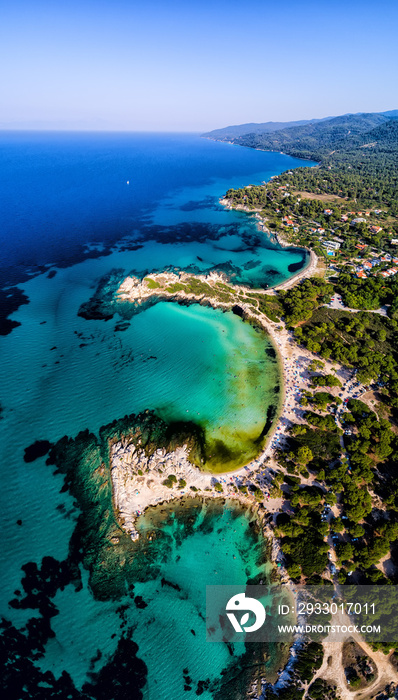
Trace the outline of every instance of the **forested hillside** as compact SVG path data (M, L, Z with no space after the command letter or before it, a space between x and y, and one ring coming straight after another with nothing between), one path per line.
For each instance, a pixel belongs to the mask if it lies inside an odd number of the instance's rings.
M292 156L316 161L320 164L318 168L299 168L289 175L291 185L298 189L323 194L333 194L367 203L376 202L383 203L393 208L393 213L397 213L398 165L398 110L384 113L345 115L329 119L312 122L303 125L280 129L271 133L265 131L242 134L230 139L233 143L252 148L267 150L282 151ZM211 132L209 136L218 140L217 132ZM281 182L285 182L286 176L282 175ZM226 140L224 135L220 140Z
M319 120L312 120L308 122L291 122L286 124L270 122L262 124L246 124L215 130L203 135L218 140L230 140L237 144L249 147L267 150L282 151L297 157L319 160L326 158L334 153L361 147L373 148L373 142L381 140L385 146L388 141L388 133L382 128L396 123L398 116L398 111L394 110L386 113L369 113L351 114ZM389 136L394 137L394 130Z
M263 123L250 123L238 125L233 125L214 130L204 134L202 136L217 140L229 141L238 137L250 134L262 134L274 132L280 130L317 122L322 120L315 119L313 120L305 120L286 122L275 122L271 121Z
M398 213L398 119L388 119L386 122L366 132L358 133L341 143L339 148L322 159L320 167L295 169L292 175L282 175L281 182L289 181L297 189L326 194L334 194L368 204L376 203L387 205L394 216Z

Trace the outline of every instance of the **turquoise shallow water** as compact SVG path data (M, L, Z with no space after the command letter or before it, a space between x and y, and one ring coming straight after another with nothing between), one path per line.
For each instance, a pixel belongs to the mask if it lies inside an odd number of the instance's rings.
M231 503L210 515L201 507L194 509L195 522L189 526L189 535L181 512L162 523L164 560L160 562L159 575L154 579L134 585L134 593L142 598L147 607L139 610L130 603L125 614L126 624L134 627L134 640L138 643L141 656L148 666L148 686L143 694L145 698L171 698L178 700L185 697L183 671L187 669L195 691L199 681L210 679L216 688L220 682L219 671L235 663L244 652L244 645L235 644L233 660L226 645L206 643L205 614L205 586L226 581L244 586L248 576L264 575L268 565L260 566L257 560L265 558L261 542L248 526L250 515L238 510ZM49 642L45 658L40 664L43 670L52 670L57 676L64 667L73 669L75 682L78 687L85 678L87 667L99 647L109 654L114 652L117 640L110 637L121 626L117 610L121 603L99 603L92 600L87 590L75 595L70 588L56 595L55 602L61 613L53 622L56 639ZM159 526L159 521L149 514L141 525L144 531ZM214 694L209 690L201 696L209 700ZM65 626L62 621L64 615L69 615L69 625ZM274 657L269 659L269 668L274 670ZM214 557L215 549L220 553Z
M257 288L264 288L282 283L307 263L307 252L294 249L281 249L271 244L264 233L260 234L256 231L254 220L250 221L245 213L229 212L231 226L218 228L219 239L205 239L201 241L165 242L150 240L145 242L145 248L134 253L132 273L143 277L147 272L160 271L165 269L186 270L202 274L214 269L225 272L231 282ZM235 227L244 228L245 241L235 233ZM137 236L132 244L137 244L142 240ZM293 265L293 271L288 270ZM192 236L196 235L193 229ZM231 219L236 219L233 224Z
M29 301L10 316L19 325L1 339L1 421L2 467L0 471L1 514L3 530L0 581L2 614L19 628L31 617L40 617L37 609L12 609L7 604L21 587L21 566L49 555L60 561L66 558L78 513L68 492L61 491L63 482L41 458L30 464L23 461L24 449L38 439L57 440L65 434L73 436L87 427L96 432L102 424L141 408L155 408L163 418L195 418L217 438L232 424L241 443L243 431L262 430L276 380L276 362L265 353L266 340L235 316L195 306L188 308L162 303L133 318L127 331L115 331L117 321L87 321L77 316L78 307L92 295L101 277L116 268L123 274L174 267L204 271L218 265L236 280L254 285L275 283L290 276L289 266L305 262L300 251L275 249L256 229L254 221L243 214L224 211L217 203L227 188L263 180L300 162L280 155L251 152L189 137L133 137L23 136L1 141L2 192L9 205L2 213L1 280L20 284ZM239 515L240 527L231 527L232 509L227 509L222 522L219 514L210 515L217 527L199 528L180 544L176 534L182 526L172 521L164 527L170 546L157 578L140 586L149 606L141 610L128 606L125 627L137 625L133 635L149 671L146 697L178 700L186 696L181 679L185 663L195 681L219 675L229 660L226 649L203 643L198 615L206 583L242 583L257 571L258 542L250 536L245 515ZM87 676L91 661L99 648L102 654L93 666L98 670L113 653L121 634L120 602L95 602L83 571L83 588L79 593L69 584L53 598L60 613L50 620L56 637L48 639L40 667L51 669L57 678L66 669L79 689ZM161 576L178 584L186 593L183 604L172 587L160 585ZM180 656L176 669L171 661ZM247 381L253 375L262 381Z
M98 432L99 427L125 414L153 408L166 421L194 420L205 429L207 441L223 440L240 456L240 462L249 460L255 449L251 442L259 437L267 421L268 410L278 403L279 379L276 357L268 338L233 314L195 305L188 307L162 302L133 317L128 328L121 332L115 332L117 321L88 321L76 315L80 305L89 296L91 287L109 262L109 257L63 269L53 279L40 275L23 286L31 301L14 315L22 324L3 340L5 360L1 368L4 407L2 427L9 432L18 431L28 414L29 430L23 440L24 448L36 439L58 440L65 433L72 436L84 427ZM14 390L18 381L19 391Z

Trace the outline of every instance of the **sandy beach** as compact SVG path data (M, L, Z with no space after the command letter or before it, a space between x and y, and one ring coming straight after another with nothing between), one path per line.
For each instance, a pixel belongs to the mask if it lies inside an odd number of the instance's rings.
M239 305L246 319L251 319L261 326L271 339L278 355L282 377L282 389L279 413L267 437L266 445L258 457L234 473L233 478L228 472L216 476L229 485L232 480L246 478L240 485L251 479L264 490L264 499L268 510L274 511L280 508L282 499L269 499L269 468L277 468L276 450L283 445L292 423L304 422L301 404L302 391L310 389L310 373L307 366L318 357L296 344L292 331L287 330L282 322L273 322L261 312L253 308L252 299L248 298L246 304L241 297L254 291L268 295L276 293L277 288L267 290L252 290L242 286L228 284L224 274L216 272L196 276L184 272L174 273L165 272L152 274L143 280L129 275L119 287L116 297L118 301L133 303L139 305L152 297L203 303L216 307L231 309L234 301L222 301L211 294L220 282L234 294L240 293ZM127 499L119 494L115 502L127 525L129 521L129 513L143 512L146 507L160 501L171 500L183 494L162 485L162 479L158 478L159 470L170 466L177 479L183 478L187 483L185 494L192 486L215 497L219 495L213 488L214 476L201 471L189 463L185 451L166 456L160 453L139 468L155 475L149 489L142 490L138 486L137 476L133 478L134 485L129 484L129 476L133 476L135 460L141 461L145 457L129 454L125 446L120 445L118 453L119 457L113 456L113 468L125 464L125 478L118 468L115 489L124 481L125 490L130 493ZM299 279L312 276L318 264L316 255L311 252L309 265L290 280L278 287L283 288L297 283ZM324 373L335 373L344 386L352 373L328 361L324 361ZM201 283L209 292L188 292L184 289L178 289L178 284L189 283L193 278ZM131 526L136 521L132 514ZM331 393L338 393L338 389L332 389Z

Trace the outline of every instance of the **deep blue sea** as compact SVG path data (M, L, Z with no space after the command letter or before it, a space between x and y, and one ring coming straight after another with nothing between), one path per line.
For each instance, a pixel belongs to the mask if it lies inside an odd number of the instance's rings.
M4 630L1 639L9 658L3 689L7 698L87 698L179 700L200 693L205 700L236 696L222 688L221 673L237 663L227 648L204 642L204 586L214 583L243 583L267 568L261 542L249 525L250 517L227 503L222 512L196 513L188 531L179 517L171 518L163 525L168 551L160 551L157 574L136 588L146 607L133 605L130 599L94 601L86 570L81 569L82 588L55 585L49 562L66 560L80 510L44 457L25 463L24 450L37 440L55 441L88 428L94 432L114 419L149 407L166 420L203 412L203 424L252 421L259 410L247 399L237 407L236 384L232 380L250 360L257 383L262 372L277 380L275 361L260 356L268 342L236 316L193 305L190 309L162 303L138 314L120 331L117 320L88 320L76 315L105 275L145 274L152 270L179 269L203 272L220 268L234 281L254 286L275 285L307 262L303 250L279 248L257 230L255 219L243 213L227 211L217 202L229 187L257 184L284 170L309 164L275 153L266 153L201 139L195 134L0 133L0 422L2 457L0 475L2 550L0 569L0 604ZM126 690L132 644L144 665L142 688ZM108 687L109 677L119 683L118 689Z

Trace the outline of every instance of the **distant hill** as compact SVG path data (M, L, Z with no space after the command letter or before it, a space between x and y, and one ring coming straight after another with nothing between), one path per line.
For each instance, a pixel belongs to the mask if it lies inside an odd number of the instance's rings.
M313 119L315 120L306 120L286 122L273 122L271 121L263 123L251 123L229 126L211 131L201 135L201 136L217 140L227 141L248 134L261 134L274 132L283 129L314 123L321 120Z
M388 111L380 113L381 114L385 116L394 118L398 118L398 110L392 110Z
M396 151L395 139L396 135L395 127L398 117L398 109L383 113L368 113L350 114L298 124L289 123L281 128L269 128L270 124L282 124L269 122L264 125L255 125L257 130L244 133L225 139L228 129L243 129L250 125L244 125L214 131L204 135L217 140L229 140L237 144L248 147L265 150L280 151L296 157L317 160L327 159L335 153L341 153L364 147L376 148L374 141L382 141L385 149ZM214 135L221 132L220 138ZM264 126L268 128L262 130Z

